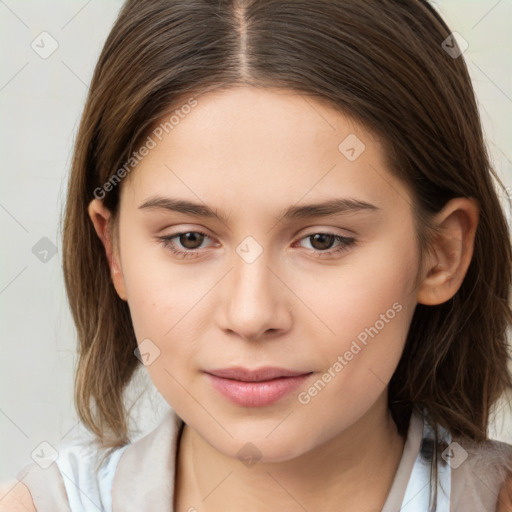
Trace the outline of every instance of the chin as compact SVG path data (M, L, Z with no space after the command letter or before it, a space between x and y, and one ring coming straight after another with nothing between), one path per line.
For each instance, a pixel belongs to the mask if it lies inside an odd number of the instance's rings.
M277 432L273 433L268 437L261 430L256 434L234 434L233 438L225 439L209 439L206 435L204 438L213 448L227 456L239 460L246 465L250 467L256 463L277 463L289 461L297 458L314 448L314 444L300 435L289 435L286 431L282 431L278 436ZM298 429L295 429L295 434L297 434Z

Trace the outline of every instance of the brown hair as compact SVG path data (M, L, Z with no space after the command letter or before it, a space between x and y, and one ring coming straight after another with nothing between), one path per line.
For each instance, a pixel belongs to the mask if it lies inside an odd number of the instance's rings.
M431 422L475 441L485 441L490 411L503 391L512 386L508 363L506 330L512 319L509 303L511 275L511 250L508 229L492 179L501 184L491 167L484 141L474 92L463 57L453 57L441 46L451 32L431 6L418 0L127 0L108 38L96 67L78 133L69 184L63 234L63 263L66 287L79 338L79 357L75 386L76 407L83 423L107 446L121 446L129 440L123 393L139 363L133 352L137 346L127 304L118 297L112 284L106 254L87 214L87 205L132 155L157 120L186 102L193 94L240 85L291 89L327 104L358 121L384 141L389 167L412 190L420 247L426 250L429 240L429 219L453 197L472 197L479 203L480 215L472 261L460 289L450 301L437 306L416 306L405 349L389 385L389 404L400 433L405 436L412 409L427 410ZM104 204L116 215L121 182L104 195Z

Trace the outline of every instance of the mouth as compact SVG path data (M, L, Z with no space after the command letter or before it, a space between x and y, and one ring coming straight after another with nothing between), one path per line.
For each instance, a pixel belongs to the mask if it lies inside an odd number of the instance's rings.
M220 369L205 371L213 388L234 404L245 407L263 407L276 402L293 391L309 378L313 372L296 371L273 367L267 367L253 370L237 367L233 368Z

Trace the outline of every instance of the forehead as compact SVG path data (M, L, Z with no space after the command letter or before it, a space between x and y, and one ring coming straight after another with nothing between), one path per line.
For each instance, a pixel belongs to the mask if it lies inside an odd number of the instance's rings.
M405 192L385 166L385 154L380 140L352 119L320 101L290 90L238 87L209 93L195 97L197 104L169 124L170 114L162 117L151 134L154 146L129 176L126 196L138 203L157 192L161 195L179 196L191 199L203 199L220 208L254 209L270 210L274 205L276 211L292 203L329 199L334 195L355 196L368 202L381 203L396 200L396 195Z

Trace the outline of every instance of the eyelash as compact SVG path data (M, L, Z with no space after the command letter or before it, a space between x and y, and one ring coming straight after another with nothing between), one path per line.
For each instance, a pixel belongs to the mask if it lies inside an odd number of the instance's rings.
M158 239L166 249L170 250L175 255L183 259L199 257L198 253L199 249L191 250L179 250L173 245L172 240L188 233L193 233L201 235L205 237L210 238L207 234L201 231L193 230L195 231L189 231L181 232L168 236L157 237ZM317 234L333 236L336 241L343 243L336 248L323 251L313 249L311 250L318 253L322 256L315 256L320 259L326 256L330 256L334 254L342 253L357 244L355 238L346 237L332 233L319 231L312 233L301 238L298 241L312 237Z

